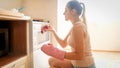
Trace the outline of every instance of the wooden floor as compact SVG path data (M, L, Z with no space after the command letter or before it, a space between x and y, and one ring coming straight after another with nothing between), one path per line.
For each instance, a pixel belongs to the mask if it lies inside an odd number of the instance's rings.
M105 52L93 51L93 56L95 60L96 68L120 68L120 52Z

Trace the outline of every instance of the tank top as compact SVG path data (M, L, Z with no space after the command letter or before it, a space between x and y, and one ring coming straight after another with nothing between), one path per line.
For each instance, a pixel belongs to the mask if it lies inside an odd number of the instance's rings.
M79 51L84 53L83 57L85 57L80 60L71 60L71 63L75 66L84 67L88 67L92 65L93 63L94 65L94 61L92 55L90 41L89 35L87 30L87 26L83 23L79 21L74 24L73 25L72 29L71 30L68 42L71 47L71 51L75 51L75 49L76 51L75 46L81 46L82 48L81 47ZM78 35L78 34L81 35L81 30L83 33L82 32L83 36L82 34L83 37L82 38L76 35ZM80 45L82 44L78 41L82 39L83 40L82 43L84 44ZM76 32L77 34L75 34Z

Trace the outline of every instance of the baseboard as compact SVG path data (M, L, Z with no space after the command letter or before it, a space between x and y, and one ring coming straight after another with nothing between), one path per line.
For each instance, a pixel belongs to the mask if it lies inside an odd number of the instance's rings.
M108 50L93 50L91 51L98 52L113 52L120 53L120 51L116 51Z

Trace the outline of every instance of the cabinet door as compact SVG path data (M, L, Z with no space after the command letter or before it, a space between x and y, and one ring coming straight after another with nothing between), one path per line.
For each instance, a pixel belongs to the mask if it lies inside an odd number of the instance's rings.
M27 57L26 56L21 58L17 60L15 60L15 61L8 64L0 68L27 68Z

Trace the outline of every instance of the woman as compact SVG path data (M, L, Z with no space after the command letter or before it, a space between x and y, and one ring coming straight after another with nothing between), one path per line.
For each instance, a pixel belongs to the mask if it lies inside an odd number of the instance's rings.
M85 19L85 8L84 4L79 2L75 0L72 0L68 2L66 6L64 14L65 16L66 21L70 20L73 26L68 34L65 38L64 40L60 39L55 31L51 26L47 26L47 28L46 29L42 29L42 30L46 30L51 31L54 35L57 41L63 48L67 46L68 45L70 45L72 50L71 52L67 52L60 50L56 48L51 44L46 45L46 44L42 47L41 48L42 51L49 55L53 57L54 58L50 58L49 61L50 68L95 68L94 64L94 60L92 56L91 51L90 41L87 29L87 27Z

